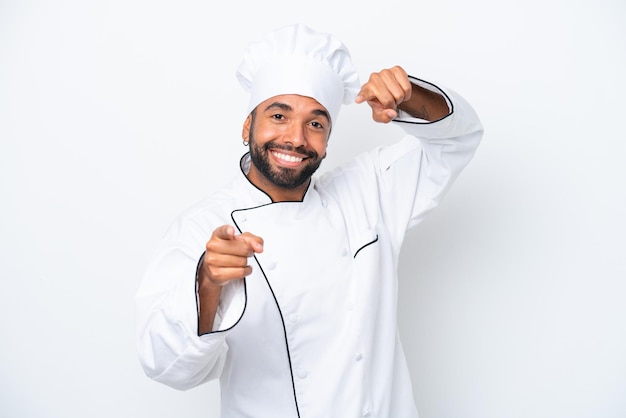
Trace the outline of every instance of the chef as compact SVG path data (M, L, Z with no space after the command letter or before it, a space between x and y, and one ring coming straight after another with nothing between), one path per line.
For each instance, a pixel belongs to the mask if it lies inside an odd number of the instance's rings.
M157 249L137 293L138 349L142 366L150 378L183 391L213 379L221 380L221 417L386 417L390 418L417 417L407 365L397 333L397 266L404 234L436 206L462 168L469 162L482 136L482 126L470 105L454 92L410 76L399 66L373 73L362 87L346 46L330 34L317 32L302 24L279 28L249 45L236 75L250 96L249 113L243 124L242 137L249 150L240 161L241 173L231 183L182 213L168 230ZM399 124L407 134L395 144L374 149L319 177L312 176L326 155L328 140L343 103L368 103L375 122Z

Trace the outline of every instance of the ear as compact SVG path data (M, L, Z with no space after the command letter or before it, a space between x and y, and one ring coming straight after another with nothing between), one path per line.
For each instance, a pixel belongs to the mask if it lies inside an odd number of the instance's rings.
M245 142L249 142L250 130L251 124L252 122L252 118L251 113L245 120L243 124L242 133L242 138Z

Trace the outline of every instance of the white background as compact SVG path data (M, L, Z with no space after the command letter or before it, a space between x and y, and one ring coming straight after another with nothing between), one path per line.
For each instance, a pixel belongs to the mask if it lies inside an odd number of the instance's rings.
M4 417L98 418L103 417L218 417L219 396L216 382L182 393L148 380L138 364L134 343L134 294L153 248L173 218L235 172L242 148L240 134L246 98L233 75L247 41L273 28L298 21L335 34L349 46L363 80L373 71L399 63L411 74L458 90L475 106L486 129L483 144L440 208L407 236L401 263L400 330L411 367L417 404L422 418L626 418L626 135L623 130L626 63L626 7L621 0L566 1L546 0L316 1L312 2L95 0L85 1L0 0L0 414ZM324 170L377 143L394 141L401 133L398 127L375 125L364 106L345 107L332 138Z

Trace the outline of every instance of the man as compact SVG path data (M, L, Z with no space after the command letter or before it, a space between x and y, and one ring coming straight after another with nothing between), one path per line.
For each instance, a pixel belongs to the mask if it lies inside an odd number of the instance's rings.
M400 66L374 73L362 87L345 46L332 36L296 24L273 31L260 41L251 43L236 75L250 94L249 114L243 125L243 140L251 148L241 161L242 174L229 185L183 213L166 234L137 294L139 356L147 376L178 389L188 389L215 378L220 378L222 417L417 417L410 380L396 328L397 294L397 264L404 233L435 207L450 184L472 156L483 132L479 120L469 105L458 95L407 75ZM369 103L374 121L400 123L408 135L395 145L378 148L318 178L311 177L326 155L328 139L342 103Z

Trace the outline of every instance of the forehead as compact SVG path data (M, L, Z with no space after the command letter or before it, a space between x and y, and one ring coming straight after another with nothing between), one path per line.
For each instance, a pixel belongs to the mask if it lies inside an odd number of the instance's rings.
M286 94L284 95L280 95L274 96L262 102L257 106L257 110L262 112L274 108L283 108L284 110L299 111L310 113L313 112L318 114L320 110L328 116L328 110L318 102L318 101L311 97L293 94Z

